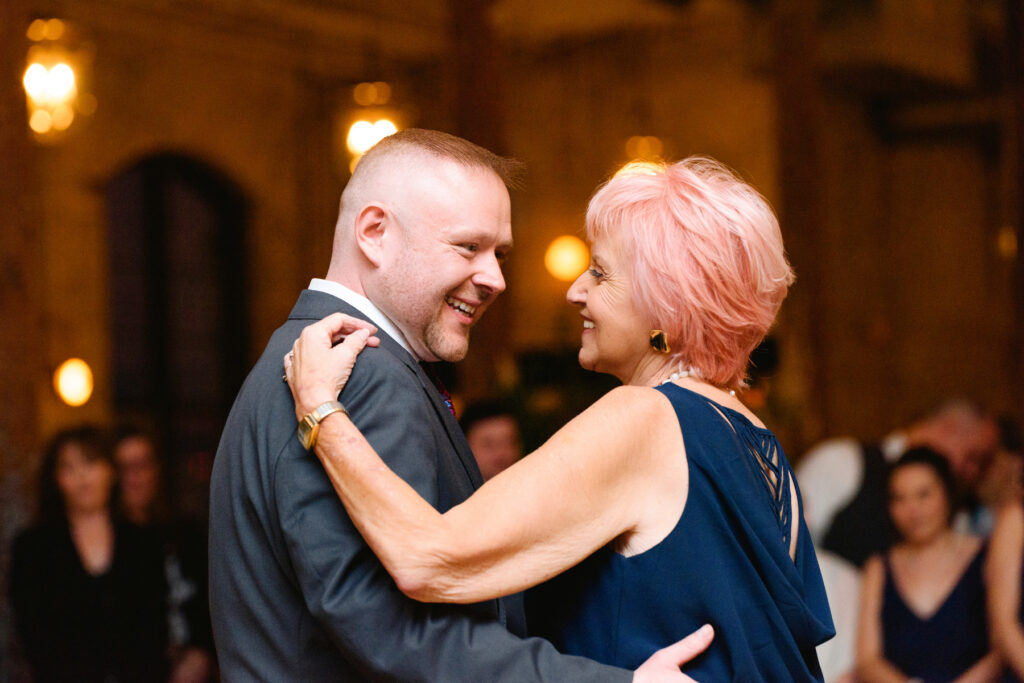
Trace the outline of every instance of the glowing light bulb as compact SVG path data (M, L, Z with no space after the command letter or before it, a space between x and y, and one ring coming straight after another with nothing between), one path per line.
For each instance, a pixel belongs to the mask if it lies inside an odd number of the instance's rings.
M383 119L376 121L373 125L373 133L376 138L374 144L384 138L397 132L397 126L391 121L387 119Z
M55 103L65 101L70 98L75 88L75 77L74 72L70 66L62 62L54 66L49 71L46 88L46 98Z
M32 100L37 101L41 100L46 92L49 78L48 70L41 64L37 62L32 64L27 68L23 78L23 85L28 95Z
M352 124L349 130L347 138L347 147L351 153L361 155L372 146L373 126L369 121L363 120L359 120Z
M44 19L35 19L30 24L26 32L28 39L34 42L42 41L47 37L47 21Z
M45 22L45 38L51 40L59 40L63 35L65 31L65 25L62 20L55 18L51 18Z
M375 83L363 82L355 86L353 90L353 98L356 103L361 106L369 106L375 103L378 95Z
M29 125L32 130L39 134L44 134L50 131L53 126L52 118L49 112L44 109L36 109L31 115L29 121Z
M589 260L589 252L583 241L573 235L564 235L553 240L546 251L544 259L545 266L551 275L562 281L573 281L586 267Z
M365 120L360 120L352 124L348 133L346 143L350 152L356 155L362 155L382 139L396 132L398 127L388 119L382 119L372 123Z
M52 124L54 129L59 130L65 130L70 126L74 119L74 111L68 104L59 104L54 109L52 115Z
M75 407L85 404L91 396L93 389L93 375L90 367L86 362L78 358L72 358L67 360L58 367L54 374L54 386L58 395L66 404Z

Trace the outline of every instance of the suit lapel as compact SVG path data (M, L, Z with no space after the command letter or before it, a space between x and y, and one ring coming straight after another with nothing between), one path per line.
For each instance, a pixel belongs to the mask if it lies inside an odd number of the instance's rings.
M380 348L387 351L400 360L415 374L423 391L433 407L445 431L463 469L474 490L482 485L482 476L462 431L435 386L415 359L394 339L382 331L378 331L377 335L381 340ZM288 319L319 320L337 311L373 323L363 313L333 295L306 289L301 294Z
M415 362L415 369L423 390L427 393L435 412L442 424L463 467L475 490L481 486L483 482L478 466L461 429L445 402L440 392L419 364Z

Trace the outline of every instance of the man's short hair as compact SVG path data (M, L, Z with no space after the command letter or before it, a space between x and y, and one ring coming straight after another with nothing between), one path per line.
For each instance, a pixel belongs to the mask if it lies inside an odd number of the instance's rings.
M498 155L465 139L440 131L415 128L406 128L384 138L364 154L358 164L373 164L378 157L384 157L397 150L417 150L439 158L450 160L466 167L486 169L495 173L510 190L520 188L524 165L520 161Z

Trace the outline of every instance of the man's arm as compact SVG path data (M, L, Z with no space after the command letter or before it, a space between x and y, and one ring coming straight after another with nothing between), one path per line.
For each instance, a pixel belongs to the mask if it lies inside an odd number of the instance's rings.
M482 608L418 604L402 595L360 536L348 518L319 462L291 437L281 450L275 472L274 487L280 523L307 606L349 660L369 676L382 676L405 681L565 681L570 680L629 681L632 673L579 658L561 655L545 640L516 638ZM389 465L429 500L436 500L438 471L435 456L425 454L425 443L432 452L438 434L430 426L436 419L410 372L380 351L366 353L343 394L356 419Z

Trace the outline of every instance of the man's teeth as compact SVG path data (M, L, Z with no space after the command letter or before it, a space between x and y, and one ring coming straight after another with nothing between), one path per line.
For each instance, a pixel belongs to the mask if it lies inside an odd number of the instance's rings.
M476 308L464 303L465 302L458 301L448 296L445 300L448 305L457 310L471 317L475 312Z
M595 325L592 321L584 320L583 323L583 328L586 329L592 329L596 326Z

